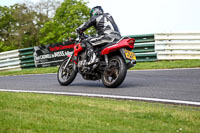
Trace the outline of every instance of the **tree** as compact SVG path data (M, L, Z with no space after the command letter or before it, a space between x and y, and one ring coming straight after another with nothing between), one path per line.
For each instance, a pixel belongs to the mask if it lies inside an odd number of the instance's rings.
M45 23L44 27L40 30L40 43L43 44L50 44L64 41L68 38L73 37L73 39L76 35L75 34L75 29L85 22L89 19L89 13L90 9L87 7L86 3L81 0L80 1L74 0L65 0L57 10L55 15L53 18L53 20L46 23ZM95 31L92 29L88 31L88 33L92 33Z
M26 2L16 4L9 7L4 7L0 6L0 52L9 50L35 46L37 45L53 43L62 42L66 40L66 38L75 37L75 29L83 23L89 19L89 9L86 4L83 0L66 0L61 4L60 0L42 0L37 3L33 3L28 0L24 1ZM88 34L94 32L94 30L88 30Z
M9 39L12 41L13 45L17 45L19 49L20 48L32 46L37 43L37 30L35 26L35 21L34 19L37 13L31 10L24 4L16 4L11 8L14 10L13 17L16 22L13 29L12 30L11 34L12 36L13 37Z
M34 9L37 13L42 14L40 13L45 14L43 15L50 17L48 18L53 18L57 9L61 4L61 1L59 0L40 0L34 7Z
M11 49L12 46L8 45L10 36L10 32L13 30L11 30L13 26L13 25L15 22L14 18L12 17L13 11L11 8L7 7L1 7L0 5L0 52L2 51Z
M39 38L39 32L42 27L44 27L44 24L52 19L52 17L55 13L56 9L60 4L60 2L56 0L41 0L41 1L35 4L29 1L24 1L24 3L18 4L13 5L9 7L4 7L0 6L0 52L9 50L16 49L38 45L40 45Z

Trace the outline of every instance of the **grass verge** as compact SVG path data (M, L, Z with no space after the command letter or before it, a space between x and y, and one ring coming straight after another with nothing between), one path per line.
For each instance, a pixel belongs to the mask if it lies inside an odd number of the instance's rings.
M137 70L154 69L165 69L182 68L195 68L200 67L200 60L178 60L174 61L165 61L147 62L138 62L135 67L131 68L131 70ZM58 69L58 67L50 67L46 68L42 68L26 69L19 71L6 71L0 72L1 77L2 76L11 75L15 75L32 74L37 74L52 73L56 73Z
M200 60L196 59L197 60L178 60L168 61L164 61L148 62L141 62L137 63L135 67L131 68L131 70L137 70L152 69L167 69L182 68L196 68L200 67Z
M0 72L0 76L16 75L33 74L38 74L53 73L57 73L58 67L47 67L43 68L37 68L29 69L25 69L18 71L4 71Z
M149 132L147 133L155 132L170 133L168 132L198 133L200 130L200 111L198 107L194 107L171 105L167 105L156 103L150 103L118 100L94 98L80 97L65 96L51 95L31 94L27 93L16 93L0 92L0 132L14 133L28 132L30 133L35 132L39 132L43 133L48 132L81 132L94 133L98 132L113 133L125 133L136 132L134 133Z

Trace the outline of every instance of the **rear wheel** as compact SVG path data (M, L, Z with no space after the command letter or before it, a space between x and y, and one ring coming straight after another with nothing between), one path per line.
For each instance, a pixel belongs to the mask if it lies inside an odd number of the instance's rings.
M127 69L124 59L120 56L114 56L109 59L109 66L104 72L102 75L102 81L104 85L105 86L111 88L115 88L119 86L124 80L126 76L127 70Z
M73 67L74 63L70 61L67 65L65 68L65 66L69 59L70 58L68 58L64 60L60 66L57 73L57 77L58 81L61 85L66 86L73 82L73 81L75 78L77 74L78 73L74 71Z

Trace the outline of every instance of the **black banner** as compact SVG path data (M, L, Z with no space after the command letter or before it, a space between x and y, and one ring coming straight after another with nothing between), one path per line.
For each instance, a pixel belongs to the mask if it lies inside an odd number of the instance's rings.
M38 67L44 67L55 66L60 65L60 64L63 60L64 59L73 52L73 49L75 45L75 42L73 41L69 41L67 42L60 43L54 44L45 45L39 46L35 46L34 49L34 54L35 66Z

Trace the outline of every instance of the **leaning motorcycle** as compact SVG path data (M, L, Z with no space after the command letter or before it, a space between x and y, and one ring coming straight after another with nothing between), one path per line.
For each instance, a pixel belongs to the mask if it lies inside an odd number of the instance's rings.
M97 59L98 61L94 64L88 65L90 58L88 55L88 51L87 47L81 42L88 37L84 34L80 34L79 38L74 47L74 50L72 54L67 56L61 64L59 68L57 73L57 77L58 81L61 85L66 86L73 82L78 72L85 80L102 80L102 81L104 85L105 86L109 88L115 88L119 86L124 80L126 76L127 72L128 69L132 67L136 64L136 57L134 53L132 51L134 47L135 39L127 37L122 37L119 41L107 44L107 45L102 46L98 46L98 54L97 52L98 57Z

